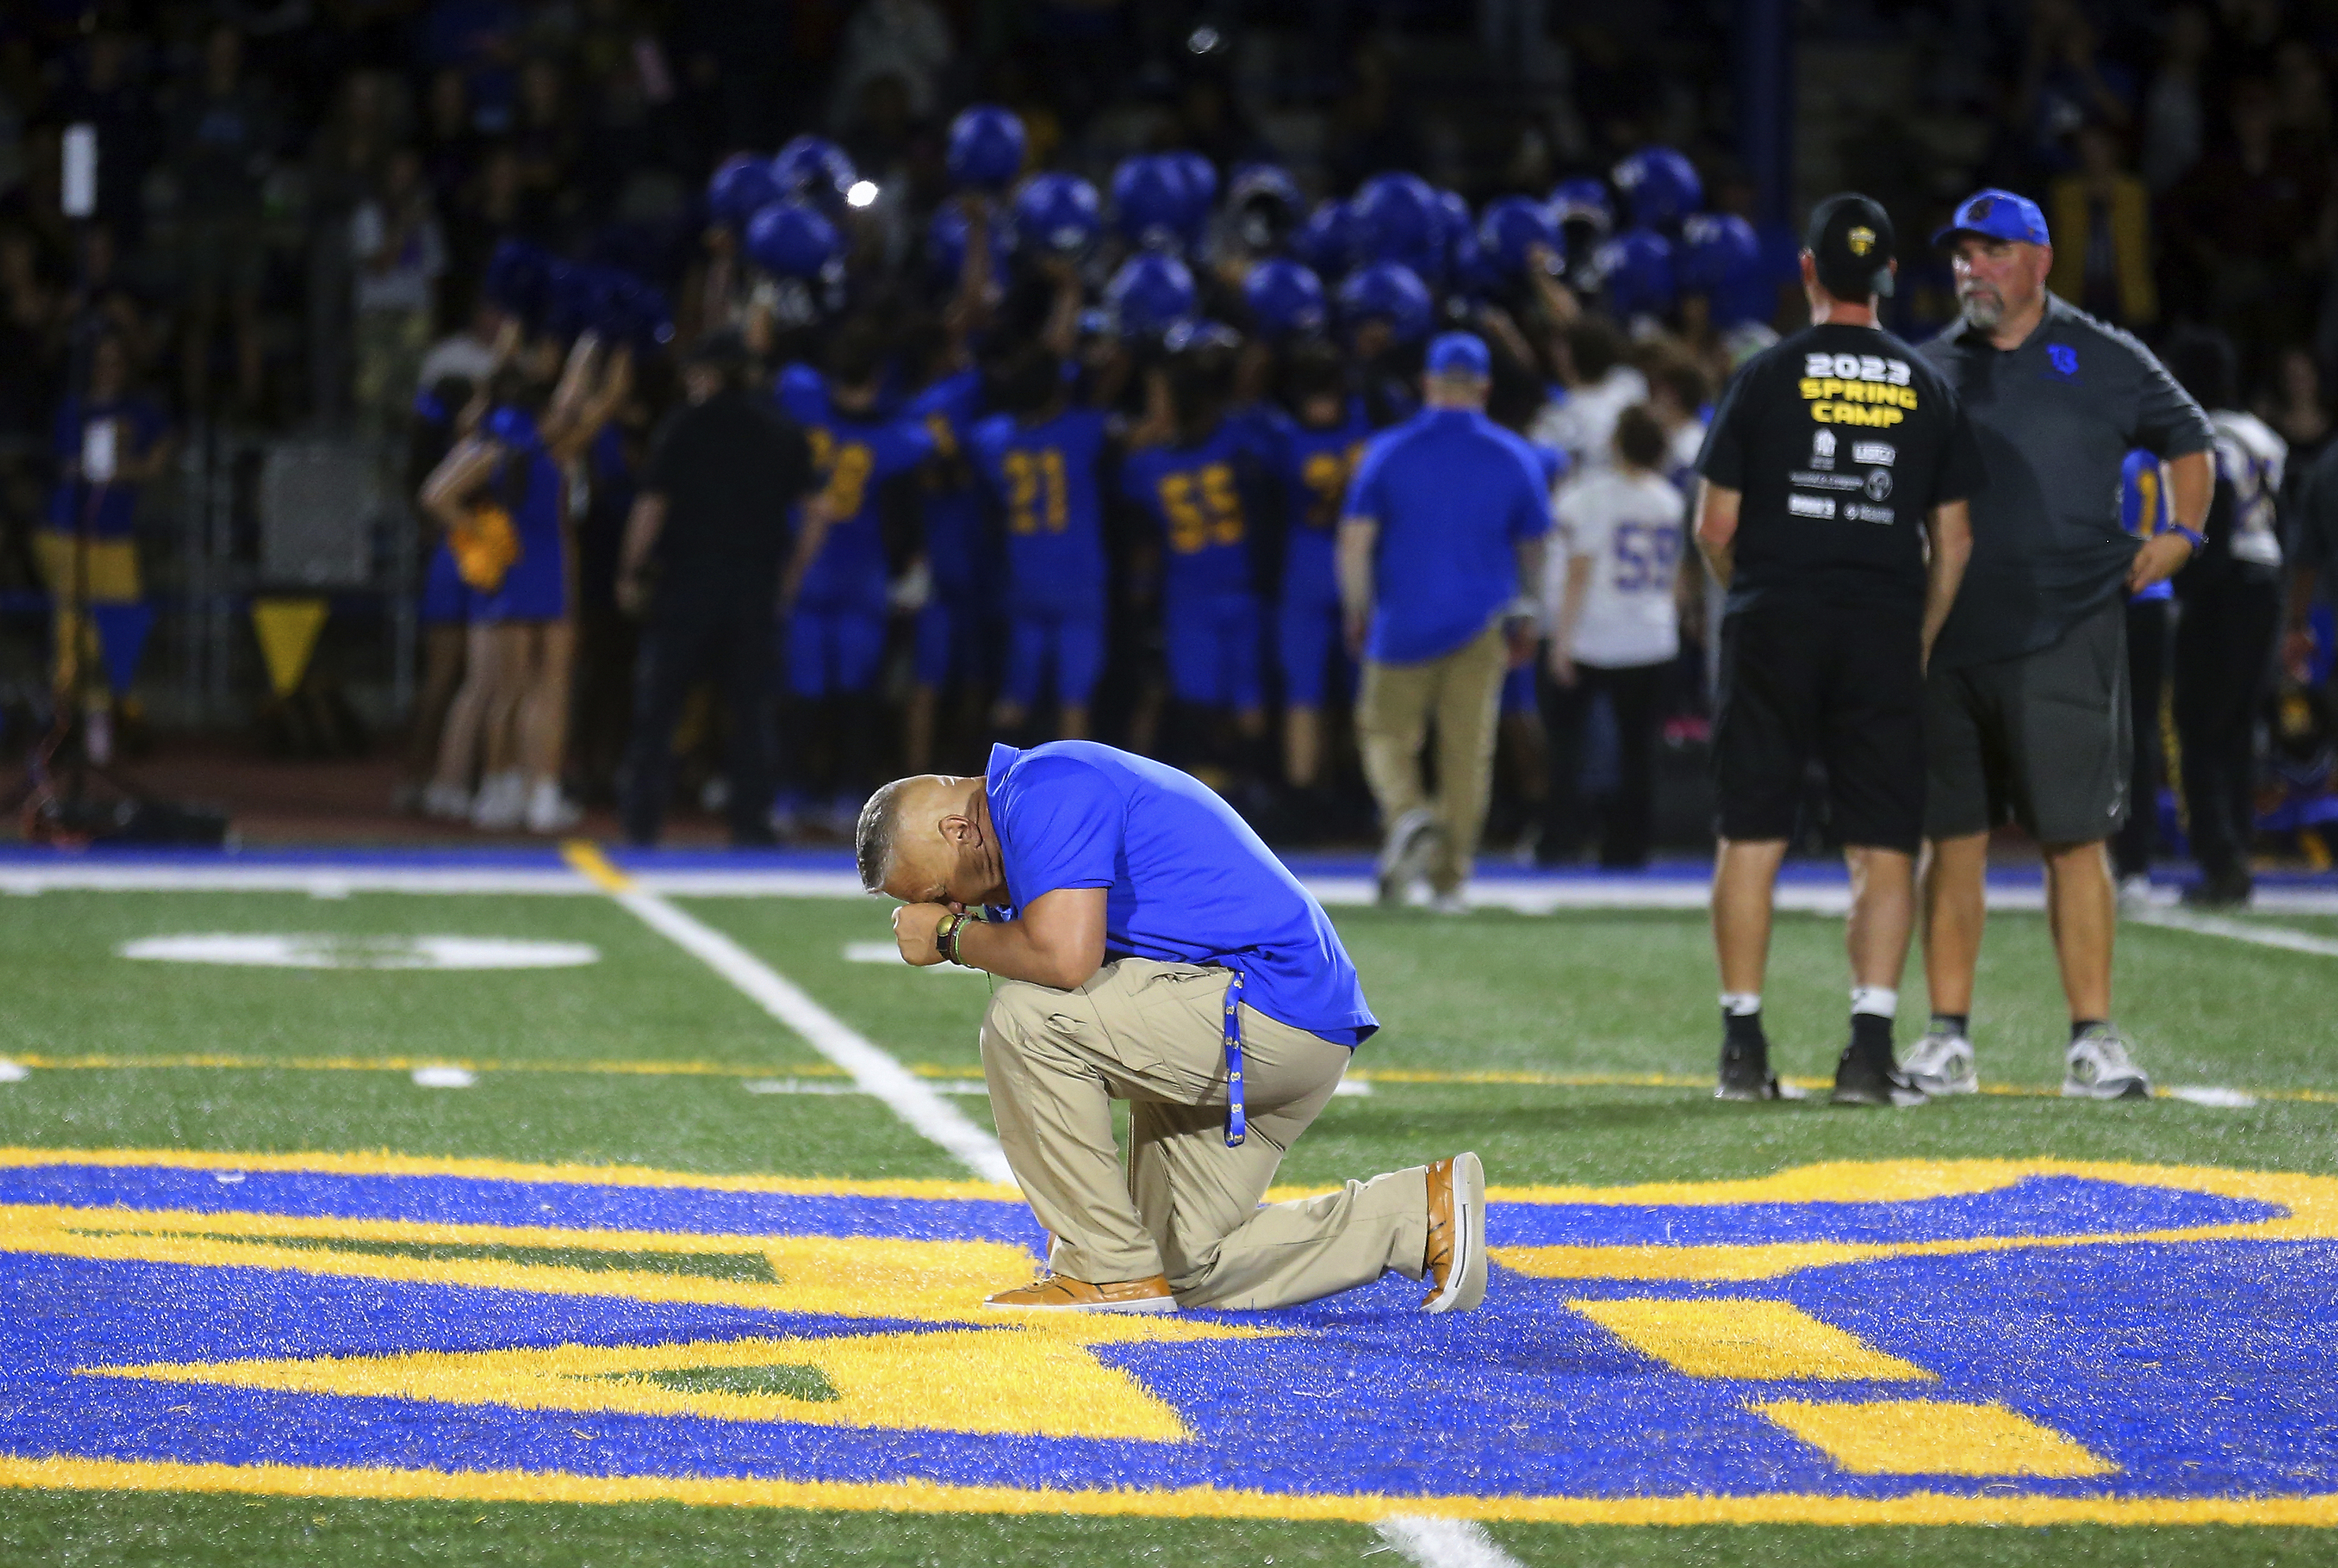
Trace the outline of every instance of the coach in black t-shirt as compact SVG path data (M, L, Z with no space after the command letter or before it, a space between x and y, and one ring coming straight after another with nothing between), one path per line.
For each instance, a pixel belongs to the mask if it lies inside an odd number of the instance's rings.
M1839 1061L1833 1097L1838 1103L1911 1105L1924 1099L1895 1070L1891 1028L1914 913L1913 865L1923 831L1923 665L1955 598L1970 545L1966 499L1982 482L1981 458L1955 394L1908 344L1875 327L1875 298L1892 289L1895 237L1887 212L1870 198L1847 192L1823 201L1812 214L1801 268L1814 324L1749 361L1724 396L1699 459L1698 541L1726 591L1714 745L1720 844L1712 902L1724 1021L1718 1096L1734 1100L1781 1099L1759 1013L1775 877L1787 848L1805 768L1814 754L1825 764L1834 827L1844 843L1853 890L1847 942L1852 975L1851 1036Z
M1971 1092L1978 1087L1968 1021L1984 917L1984 878L1989 831L2010 817L2038 841L2045 861L2049 925L2071 1018L2063 1094L2101 1099L2147 1097L2150 1082L2110 1023L2116 891L2104 846L2133 809L2125 621L2128 597L2171 577L2198 548L2213 488L2211 423L2145 346L2045 291L2053 252L2039 208L2017 194L1987 189L1966 201L1934 242L1950 244L1963 318L1923 350L1964 399L1989 468L1986 484L1972 496L1974 550L1965 589L1940 636L1928 680L1925 955L1933 1022L1906 1064L1911 1078L1931 1093ZM2121 527L2119 492L2125 454L2141 447L2166 461L2174 526L2141 546Z
M624 538L618 586L620 606L646 620L638 661L623 819L628 842L647 846L657 842L671 788L673 732L690 685L703 674L715 677L730 710L729 812L734 845L772 843L768 816L775 786L768 721L781 562L789 542L788 508L812 488L817 476L803 431L745 390L750 357L735 333L708 339L683 366L687 405L672 415L656 436Z

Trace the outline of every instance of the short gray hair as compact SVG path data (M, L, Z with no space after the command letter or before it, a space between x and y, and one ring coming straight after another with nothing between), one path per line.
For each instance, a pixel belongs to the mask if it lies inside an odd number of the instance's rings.
M869 797L861 809L855 829L856 865L865 892L880 893L890 868L894 837L899 826L900 801L913 779L905 777L882 786Z

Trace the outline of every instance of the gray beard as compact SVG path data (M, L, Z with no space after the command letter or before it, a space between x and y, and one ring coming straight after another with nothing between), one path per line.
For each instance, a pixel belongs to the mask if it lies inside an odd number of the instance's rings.
M2003 321L2005 311L2001 300L1994 300L1979 295L1969 295L1961 302L1963 317L1970 326L1982 330L1993 330Z

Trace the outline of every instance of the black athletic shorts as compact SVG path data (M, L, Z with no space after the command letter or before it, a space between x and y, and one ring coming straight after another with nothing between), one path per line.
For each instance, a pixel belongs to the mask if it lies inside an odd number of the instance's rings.
M1931 673L1926 697L1926 743L1930 766L1925 833L1933 838L1969 836L2013 820L2042 844L2084 843L2112 837L2127 819L2133 746L2124 603L2115 601L2073 627L2053 646L2029 654Z
M1814 757L1825 766L1832 833L1845 844L1916 853L1922 836L1925 782L1920 618L1915 607L1809 606L1754 606L1723 620L1717 709L1714 735L1717 832L1726 840L1758 841L1791 838L1809 762Z

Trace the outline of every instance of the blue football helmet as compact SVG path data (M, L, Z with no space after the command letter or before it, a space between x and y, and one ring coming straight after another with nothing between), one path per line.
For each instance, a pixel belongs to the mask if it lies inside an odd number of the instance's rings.
M1282 258L1269 258L1252 267L1244 281L1244 296L1262 334L1272 339L1321 331L1327 321L1325 291L1316 272L1299 262Z
M1228 202L1233 236L1243 247L1255 255L1281 251L1303 220L1304 202L1298 188L1286 171L1275 164L1247 164L1237 171L1229 190Z
M534 244L516 239L499 241L486 263L482 286L486 299L498 309L533 327L539 322L545 309L549 270L554 261L550 254Z
M1112 278L1105 290L1105 302L1123 336L1158 334L1191 316L1195 309L1197 295L1193 273L1180 258L1160 251L1144 251L1131 257Z
M1051 171L1033 175L1016 194L1011 217L1016 247L1031 254L1078 256L1086 253L1098 238L1103 225L1100 197L1092 183L1074 174Z
M1663 314L1671 309L1676 297L1675 251L1670 242L1651 231L1635 227L1606 243L1595 253L1594 263L1609 309L1617 318Z
M1518 278L1527 271L1528 252L1538 244L1558 252L1564 248L1558 223L1550 207L1526 196L1509 195L1488 202L1478 224L1478 245L1492 271L1506 280Z
M841 270L844 247L840 233L824 214L804 202L783 200L769 203L755 213L747 224L744 247L751 261L779 278L829 281Z
M782 195L769 159L737 153L720 163L710 179L707 190L707 202L711 218L735 229L742 226L753 213Z
M834 216L844 207L846 194L857 179L853 163L841 147L824 138L802 133L784 144L771 161L771 169L780 195L810 202Z
M1343 276L1361 258L1358 227L1351 204L1336 199L1326 199L1319 202L1292 239L1292 253L1321 276Z
M1341 317L1351 329L1365 320L1385 320L1398 342L1414 342L1426 335L1431 324L1433 312L1430 293L1415 271L1400 262L1380 260L1358 270L1342 281L1337 292Z
M1363 260L1399 262L1418 273L1432 276L1441 273L1446 217L1439 193L1419 176L1405 173L1388 173L1372 176L1361 185L1352 202L1357 236Z
M1003 107L978 104L961 112L949 124L946 163L954 186L1002 190L1019 174L1026 150L1025 129L1018 116Z
M1550 192L1549 207L1554 222L1563 232L1571 225L1579 225L1602 239L1615 232L1616 220L1614 206L1606 184L1594 177L1577 177L1560 182Z
M1114 229L1130 245L1154 250L1182 251L1188 242L1189 195L1186 175L1169 154L1138 154L1124 159L1115 170L1111 182Z
M1636 228L1651 228L1685 216L1698 210L1704 198L1701 178L1687 158L1674 149L1659 146L1641 149L1622 160L1612 172L1614 182L1624 195Z

